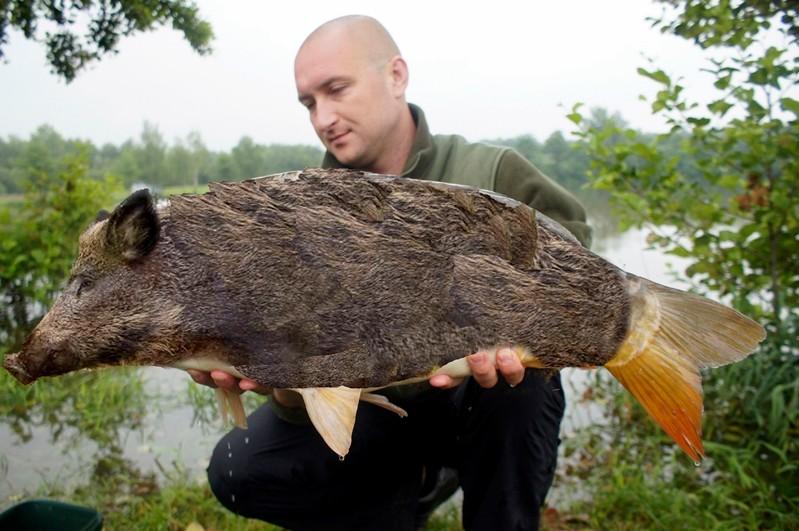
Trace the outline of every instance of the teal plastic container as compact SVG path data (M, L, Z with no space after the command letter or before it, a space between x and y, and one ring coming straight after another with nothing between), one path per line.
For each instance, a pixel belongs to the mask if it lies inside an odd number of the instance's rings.
M0 513L0 528L4 531L26 531L30 530L45 531L98 531L102 529L103 521L102 515L97 511L90 508L52 500L39 499L21 502Z

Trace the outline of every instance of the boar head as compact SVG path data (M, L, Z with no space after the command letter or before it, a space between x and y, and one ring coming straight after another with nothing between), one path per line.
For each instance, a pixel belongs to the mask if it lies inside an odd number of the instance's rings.
M53 376L88 367L134 363L143 345L154 341L158 327L164 325L164 309L153 293L158 283L157 266L152 258L162 230L152 198L147 190L140 190L128 197L110 215L102 211L95 221L80 237L78 254L65 287L49 311L27 338L20 352L6 356L3 366L22 383L30 383L42 376Z

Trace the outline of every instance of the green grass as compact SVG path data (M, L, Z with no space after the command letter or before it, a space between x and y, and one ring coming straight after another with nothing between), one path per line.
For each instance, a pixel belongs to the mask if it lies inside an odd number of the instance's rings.
M70 493L65 493L56 489L43 489L36 495L94 508L102 513L104 520L104 529L109 531L130 529L184 531L193 522L208 530L249 531L279 531L281 527L235 515L218 503L204 478L191 479L178 471L165 485L159 487L152 477L141 476L121 463L114 462L99 470L105 477L95 477L91 485L86 485ZM433 516L426 527L430 531L462 531L458 507L450 504L444 507Z
M0 415L23 442L31 439L33 427L47 425L56 438L64 432L75 438L88 438L102 447L115 444L120 430L136 428L141 423L151 398L144 390L144 383L139 373L132 369L114 368L101 371L86 371L69 374L56 379L42 379L28 386L22 386L6 371L0 371Z
M704 439L707 457L700 467L695 467L648 417L640 406L618 384L595 382L594 398L607 404L608 424L587 426L575 437L565 440L566 465L559 475L555 488L580 493L562 509L568 513L585 515L585 526L594 529L623 530L643 529L654 530L687 529L717 530L738 529L799 529L799 382L799 357L785 353L796 348L796 340L786 339L762 347L760 352L737 364L711 371L705 379L705 398Z
M208 191L208 186L204 184L196 187L192 185L183 185L166 187L160 190L156 195L164 197L179 194L201 194ZM122 188L114 196L111 204L107 208L109 211L131 194L128 188ZM3 204L0 201L0 206Z
M222 506L213 495L204 477L190 478L187 474L176 469L165 484L159 486L152 475L142 475L123 460L118 458L109 458L97 465L92 482L66 493L57 487L43 487L30 498L44 497L94 508L104 516L104 529L109 531L130 529L184 531L194 522L207 530L252 531L279 531L281 527L235 515ZM426 527L427 531L462 531L459 506L452 502L447 502L433 514ZM556 521L549 511L546 516L542 529L564 529L565 522L582 522L582 520L561 514ZM600 525L596 529L605 528Z
M200 194L204 193L208 191L208 185L202 184L197 186L191 185L170 186L162 189L161 194L165 196L179 194Z
M23 194L0 194L0 206L14 205L21 204L24 198Z
M128 530L132 529L182 531L194 522L206 529L238 531L275 531L282 528L261 522L244 518L230 512L217 501L204 478L191 479L182 472L173 472L173 476L163 486L159 486L152 475L142 475L119 459L98 469L91 482L69 493L62 492L57 489L46 490L38 494L47 497L94 508L103 514L105 530Z
M208 187L205 183L197 186L190 185L181 185L164 187L161 191L161 195L165 196L179 194L196 193L200 194L208 191ZM0 194L0 206L7 206L18 205L22 203L24 198L23 194ZM122 189L114 199L124 199L130 192L126 189Z

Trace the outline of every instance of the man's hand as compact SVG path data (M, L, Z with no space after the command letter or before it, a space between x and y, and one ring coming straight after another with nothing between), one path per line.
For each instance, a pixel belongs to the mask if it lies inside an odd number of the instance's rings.
M488 388L495 386L498 381L498 371L510 386L518 385L524 378L524 368L516 354L509 348L502 348L497 351L495 364L491 362L492 355L485 351L480 351L467 357L467 361L472 372L472 376L481 387ZM431 386L445 389L457 386L461 383L462 379L455 379L447 375L439 374L430 378L429 382Z
M297 393L293 391L285 389L273 389L263 386L252 380L246 379L239 379L223 371L215 370L207 372L191 369L186 369L193 380L199 384L214 388L221 388L230 391L236 392L240 394L246 391L250 391L264 395L270 395L282 405L288 407L301 407L303 403L301 396Z

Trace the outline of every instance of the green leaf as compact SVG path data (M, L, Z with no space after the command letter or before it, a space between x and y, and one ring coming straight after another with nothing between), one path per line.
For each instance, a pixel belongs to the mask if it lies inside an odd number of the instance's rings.
M728 88L731 81L732 77L731 75L727 75L717 79L714 83L714 86L719 89L724 90Z
M651 71L638 67L637 72L638 74L653 80L661 84L668 86L670 85L671 81L668 75L661 70Z
M747 108L748 112L754 116L754 117L759 118L765 115L766 110L760 103L753 99L748 102Z
M687 122L695 126L699 127L703 127L709 124L710 123L710 119L706 118L699 118L689 117L688 119L687 117Z
M669 254L683 258L688 258L692 256L691 251L687 249L684 247L680 246L673 249L669 251Z
M707 105L708 110L715 114L723 116L734 106L722 99L714 101Z
M741 183L741 177L736 174L726 174L721 176L718 180L718 185L724 188L729 189L735 189L739 187Z
M786 97L780 98L780 105L783 110L791 112L799 118L799 101L792 98Z

